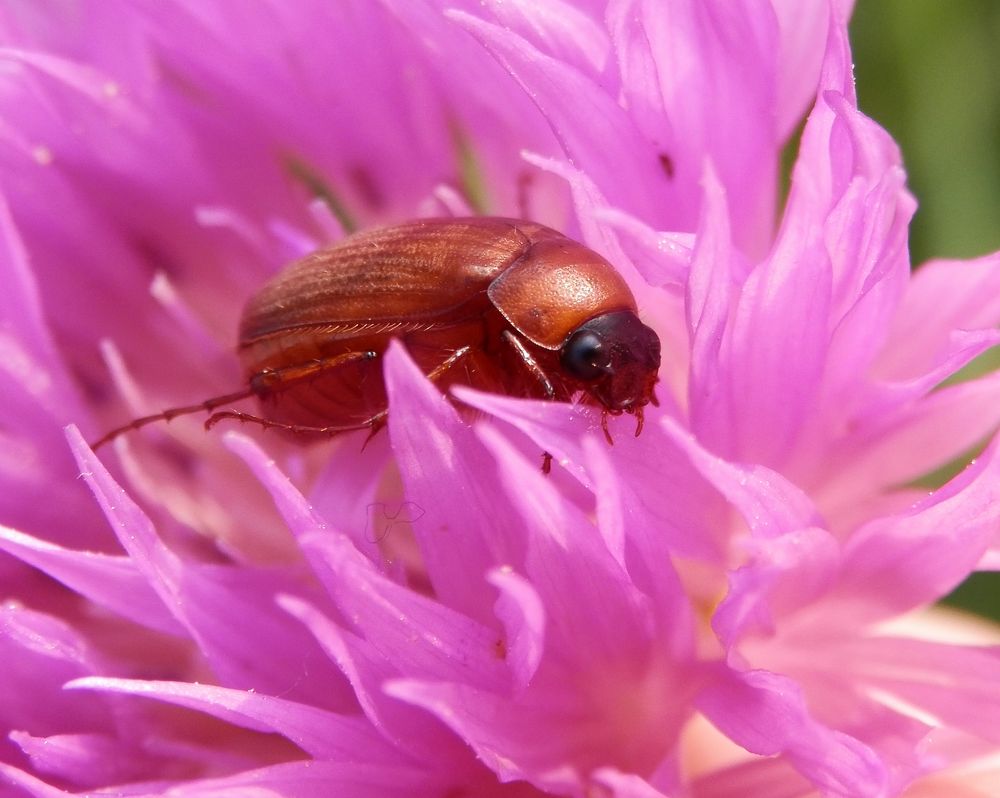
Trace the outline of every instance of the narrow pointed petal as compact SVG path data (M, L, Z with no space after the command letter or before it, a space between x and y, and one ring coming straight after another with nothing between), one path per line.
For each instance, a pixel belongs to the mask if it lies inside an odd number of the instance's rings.
M475 36L511 74L537 104L549 122L567 157L587 170L610 203L665 226L662 209L677 207L670 184L661 167L656 149L638 130L627 113L594 82L580 72L541 53L525 40L502 27L485 22L462 12L454 11L447 15ZM582 115L592 122L586 126L573 124Z
M374 727L395 746L418 760L461 769L468 763L467 749L434 718L388 696L384 688L386 682L398 676L397 667L362 639L340 627L313 607L291 596L280 599L281 606L308 628L351 683L364 714Z
M385 358L386 384L393 410L389 418L389 434L408 498L420 512L413 529L431 583L439 600L486 624L493 620L492 601L482 589L488 571L496 563L509 559L509 530L518 528L504 494L496 489L490 477L496 467L488 452L481 446L444 396L430 384L401 347L392 345Z
M210 714L224 721L256 731L280 733L315 758L376 762L399 762L403 756L391 747L360 716L335 714L312 706L253 692L191 683L120 679L94 676L77 679L68 683L67 688L74 690L89 690L150 698Z
M497 569L489 575L490 582L501 592L496 604L496 616L503 623L506 635L505 648L505 660L513 676L515 689L523 690L529 685L541 662L545 645L545 630L546 614L542 600L530 582L509 569Z
M278 593L295 591L294 580L259 571L254 577L246 570L237 581L225 566L185 564L159 541L148 517L132 501L99 462L74 428L69 428L68 437L84 475L126 550L178 621L197 639L209 662L223 680L235 686L251 687L270 694L307 697L322 706L349 706L354 702L340 677L303 630L290 625L273 602ZM322 686L300 680L303 670L326 669L330 681ZM264 644L269 655L260 656Z
M91 552L75 552L4 527L0 527L0 548L48 574L92 601L142 625L171 634L180 634L183 628L167 610L162 601L145 578L128 558Z
M846 735L824 727L809 716L801 693L793 681L775 674L759 671L723 676L700 694L697 704L713 723L732 739L753 753L766 756L783 755L801 773L820 789L829 793L876 798L885 794L888 777L884 765L870 748Z

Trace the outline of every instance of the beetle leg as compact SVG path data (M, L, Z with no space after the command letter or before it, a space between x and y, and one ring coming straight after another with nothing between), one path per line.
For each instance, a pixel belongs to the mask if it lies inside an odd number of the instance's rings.
M168 409L158 413L135 419L126 424L112 430L91 444L91 448L95 450L127 431L133 430L157 421L169 421L175 417L198 412L211 411L220 406L253 396L254 392L252 386L240 391L212 398L198 404Z
M388 410L383 410L364 422L369 428L369 433L362 445L361 450L363 451L374 437L385 425L388 414Z
M255 374L250 379L250 386L254 393L260 396L282 390L292 383L308 378L325 371L360 360L371 360L378 356L376 352L369 351L343 353L332 357L319 358L301 363L275 369L266 368Z
M522 363L526 368L539 382L545 392L548 399L555 399L555 391L548 377L521 341L506 328L502 334L503 338L512 346L519 356Z
M444 361L427 374L427 378L433 382L454 365L463 358L471 351L471 347L467 345L460 348L454 352Z
M204 423L205 430L209 430L221 421L228 419L255 423L266 429L281 429L297 434L321 434L334 435L339 433L367 429L378 423L386 415L385 410L364 421L355 424L318 427L314 426L282 423L239 411L221 411L210 416Z
M609 430L608 423L608 417L611 413L606 409L602 409L601 422L604 435L609 445L614 445L614 442Z
M339 433L369 429L370 433L364 445L383 427L388 414L385 409L360 422L348 425L315 426L283 423L239 411L223 411L212 415L204 422L207 431L223 420L228 419L255 423L266 429L281 429L297 434L319 434L334 435ZM280 390L284 383L291 380L298 380L332 367L361 358L368 359L376 357L376 353L371 352L348 353L339 356L266 372L255 375L255 379L266 373L270 383L269 390ZM472 347L464 346L457 350L427 375L433 381L469 353ZM279 379L272 375L280 375Z

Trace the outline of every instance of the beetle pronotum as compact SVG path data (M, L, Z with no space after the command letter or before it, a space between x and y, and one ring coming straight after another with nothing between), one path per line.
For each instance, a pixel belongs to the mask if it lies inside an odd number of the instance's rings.
M264 408L259 416L233 410L213 411L206 428L227 417L304 434L329 434L367 428L374 432L386 422L387 402L380 360L392 338L400 338L418 365L443 391L456 382L503 394L566 401L579 393L602 408L602 426L610 443L607 416L629 413L637 417L636 436L641 432L644 406L653 401L661 347L656 334L638 319L635 299L616 270L595 252L541 224L515 219L473 217L419 220L357 234L295 262L262 287L248 302L241 320L238 350L248 384L240 391L133 420L96 440L95 448L132 429L187 413L207 411L256 395Z

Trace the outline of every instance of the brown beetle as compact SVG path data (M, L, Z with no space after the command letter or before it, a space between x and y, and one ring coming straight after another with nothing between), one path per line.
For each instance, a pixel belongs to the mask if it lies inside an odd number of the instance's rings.
M638 319L633 295L615 269L593 251L540 224L514 219L476 217L420 220L357 234L293 263L252 297L242 315L238 349L248 382L245 390L141 418L113 430L94 443L95 448L131 429L186 413L208 411L254 395L262 401L263 417L230 410L214 413L206 422L206 428L227 417L300 433L327 434L367 428L373 432L385 424L387 401L380 359L392 338L400 338L418 365L442 390L455 383L511 395L567 401L579 392L602 407L602 424L607 437L607 415L635 414L640 434L645 404L656 401L653 392L660 363L660 343L655 333Z

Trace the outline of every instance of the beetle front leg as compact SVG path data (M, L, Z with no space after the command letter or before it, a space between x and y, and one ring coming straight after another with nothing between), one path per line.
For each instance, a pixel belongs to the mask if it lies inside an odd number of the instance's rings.
M520 340L508 330L504 330L502 334L506 341L511 344L520 357L522 363L527 369L538 381L549 399L555 399L555 390L547 375ZM553 457L549 452L545 451L542 456L542 473L546 475L550 474Z
M538 381L545 393L547 398L551 400L555 398L555 389L545 372L520 340L508 328L502 331L503 338L511 345L519 356L521 362L531 375Z

